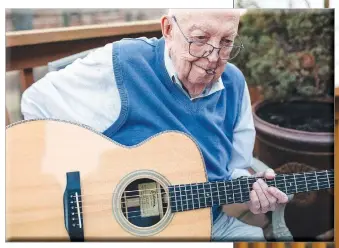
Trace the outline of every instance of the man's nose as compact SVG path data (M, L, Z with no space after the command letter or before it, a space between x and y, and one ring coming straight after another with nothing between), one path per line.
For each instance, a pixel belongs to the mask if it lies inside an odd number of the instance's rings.
M216 49L214 48L211 54L207 57L210 62L217 62L219 58L219 49Z

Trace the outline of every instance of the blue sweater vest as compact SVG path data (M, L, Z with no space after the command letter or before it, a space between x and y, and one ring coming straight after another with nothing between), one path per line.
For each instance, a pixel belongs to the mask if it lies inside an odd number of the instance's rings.
M135 145L158 133L169 130L175 130L183 132L191 136L197 143L203 155L209 181L224 180L230 179L230 173L227 166L231 158L233 132L240 112L245 80L240 70L232 64L228 63L222 77L225 89L212 94L206 97L191 101L171 79L167 72L164 61L164 49L165 43L163 38L159 39L154 38L150 39L140 38L138 39L126 39L113 43L113 66L117 85L121 99L121 111L118 118L103 134L121 144L128 146ZM214 221L220 212L220 208L212 208Z

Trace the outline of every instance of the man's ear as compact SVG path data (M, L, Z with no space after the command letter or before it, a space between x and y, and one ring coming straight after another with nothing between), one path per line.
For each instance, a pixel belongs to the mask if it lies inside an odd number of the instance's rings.
M172 17L168 16L163 16L161 19L161 24L162 34L166 42L172 40L172 27L173 29L172 23L170 19Z

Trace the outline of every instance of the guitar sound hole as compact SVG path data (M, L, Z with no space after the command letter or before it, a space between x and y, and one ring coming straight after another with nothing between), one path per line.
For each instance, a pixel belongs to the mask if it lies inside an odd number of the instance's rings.
M154 180L146 178L141 178L143 179L138 179L129 184L124 191L121 198L121 205L122 213L127 220L132 224L139 227L149 227L154 225L158 223L163 217L165 215L168 208L168 196L162 186Z

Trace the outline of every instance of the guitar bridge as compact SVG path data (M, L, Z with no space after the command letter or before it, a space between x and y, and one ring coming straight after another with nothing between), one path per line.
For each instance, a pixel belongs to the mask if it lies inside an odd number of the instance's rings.
M83 219L82 210L82 200L81 193L80 176L80 172L67 172L66 175L67 181L66 188L64 194L64 216L65 226L68 233L71 241L84 241Z

